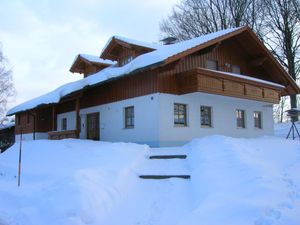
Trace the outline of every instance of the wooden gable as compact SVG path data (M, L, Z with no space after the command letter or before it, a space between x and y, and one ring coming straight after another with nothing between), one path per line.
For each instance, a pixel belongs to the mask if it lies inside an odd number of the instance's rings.
M128 43L115 37L113 37L109 43L107 45L103 51L100 57L104 59L108 59L110 60L117 61L119 66L122 66L126 64L138 56L154 50L154 49L147 46L138 45L136 44Z
M111 65L112 64L96 62L90 61L80 55L78 55L71 67L70 70L70 72L84 74L84 77L86 77L99 71Z
M286 86L281 95L300 94L300 89L296 83L284 69L249 27L245 27L232 32L209 41L194 47L181 52L166 59L161 67L165 67L168 64L176 62L176 61L181 63L194 54L202 54L206 53L210 54L220 47L226 45L226 43L232 43L233 45L227 49L224 49L218 52L227 54L227 59L222 60L228 60L228 57L235 58L243 57L246 63L243 68L248 68L246 74L247 75L277 83ZM219 69L225 71L227 70L224 67ZM233 54L229 57L232 48ZM200 67L205 67L202 62Z

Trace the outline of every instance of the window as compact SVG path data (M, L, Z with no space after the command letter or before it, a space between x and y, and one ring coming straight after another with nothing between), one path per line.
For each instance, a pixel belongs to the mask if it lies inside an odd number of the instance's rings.
M254 126L255 128L262 129L262 113L258 111L255 111L253 115L254 115Z
M235 65L232 65L231 70L232 68L232 73L239 74L241 74L241 70L239 66Z
M185 104L181 104L175 103L174 106L174 125L179 126L187 126L186 108L186 105Z
M133 60L134 59L133 56L129 56L127 57L121 58L120 61L120 66L126 65L127 64Z
M202 106L200 107L201 115L201 126L204 127L212 127L211 114L211 107L207 106Z
M245 128L245 111L243 110L237 109L239 110L236 110L237 126L239 128Z
M28 125L30 122L30 118L31 116L29 112L27 112L27 121Z
M206 68L209 69L214 70L218 70L218 61L214 60L207 60L206 63Z
M125 110L125 128L134 128L134 106L129 106L131 107L126 107Z
M67 130L67 118L63 118L61 121L61 129L63 130Z

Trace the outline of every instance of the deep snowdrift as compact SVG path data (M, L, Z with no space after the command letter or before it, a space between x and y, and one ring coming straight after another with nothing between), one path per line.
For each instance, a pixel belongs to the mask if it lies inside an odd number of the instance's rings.
M300 141L287 140L277 137L266 137L254 139L242 139L219 136L212 136L194 140L182 148L171 148L151 149L146 146L126 143L110 143L76 140L24 142L22 178L20 188L16 187L18 144L0 155L0 225L16 224L23 225L64 224L81 225L85 224L160 225L171 225L175 224L186 225L200 224L211 225L226 224L230 225L241 224L267 225L272 224L300 224ZM191 180L172 179L166 180L142 180L137 177L141 174L191 174ZM165 153L188 154L187 159L161 160L149 160L147 156Z

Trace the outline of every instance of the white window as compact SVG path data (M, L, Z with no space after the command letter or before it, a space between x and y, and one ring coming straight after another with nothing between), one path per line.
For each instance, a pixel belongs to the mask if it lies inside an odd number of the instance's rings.
M237 127L240 128L245 128L245 111L243 110L237 109L236 111Z
M61 123L61 129L63 130L67 130L67 118L62 118Z
M218 61L214 60L207 60L206 63L206 68L212 70L218 70Z
M211 107L207 106L202 106L200 107L201 115L201 126L204 127L212 127L212 118L211 114L212 110Z
M259 111L255 111L253 115L254 117L254 127L260 129L262 129L262 113Z
M176 103L174 105L174 125L177 126L187 126L187 115L186 104L182 104Z
M125 107L124 112L125 110L125 128L134 128L134 106L128 106L130 107Z
M241 74L241 70L239 66L235 65L232 65L231 67L232 73L239 74Z

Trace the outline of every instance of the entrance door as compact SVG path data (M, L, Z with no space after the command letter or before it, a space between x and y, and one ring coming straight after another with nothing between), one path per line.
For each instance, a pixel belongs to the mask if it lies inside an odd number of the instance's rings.
M95 140L99 140L100 138L99 120L99 112L95 113L93 113L87 114L86 125L87 123L87 139Z

